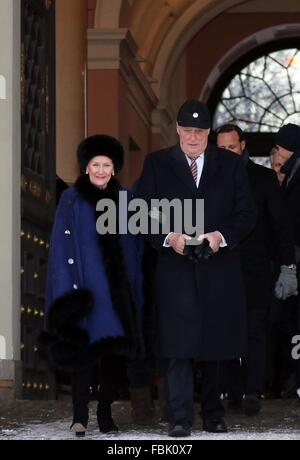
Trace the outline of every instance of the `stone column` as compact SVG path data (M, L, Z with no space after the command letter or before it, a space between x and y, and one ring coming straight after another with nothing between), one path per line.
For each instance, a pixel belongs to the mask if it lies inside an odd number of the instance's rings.
M138 65L136 54L137 46L127 28L114 29L88 29L88 84L87 88L88 114L88 134L105 133L117 137L122 143L125 149L125 158L124 167L120 175L121 182L125 185L130 185L139 176L145 154L149 152L150 148L151 131L152 123L151 117L153 109L156 105L157 99L152 91L150 83Z
M0 61L0 195L1 225L0 254L0 346L0 399L14 398L19 396L21 388L20 341L20 186L21 164L21 150L20 141L21 137L20 82L20 0L0 0L0 42L1 46Z
M74 182L80 172L77 167L76 152L78 144L85 135L85 78L86 54L87 6L86 0L60 0L56 2L56 172L64 181L70 184Z

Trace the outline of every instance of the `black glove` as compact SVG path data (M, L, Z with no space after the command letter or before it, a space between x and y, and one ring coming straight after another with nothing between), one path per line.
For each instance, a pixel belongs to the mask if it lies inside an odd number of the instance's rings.
M189 260L194 261L194 245L188 244L187 245L185 241L185 246L184 248L183 255L189 259Z
M185 243L185 245L183 255L195 263L197 263L202 262L207 260L214 254L213 251L209 245L209 241L205 239L195 245L193 245Z
M209 244L208 240L204 239L198 245L194 247L194 256L197 262L202 262L207 260L214 254L212 249Z

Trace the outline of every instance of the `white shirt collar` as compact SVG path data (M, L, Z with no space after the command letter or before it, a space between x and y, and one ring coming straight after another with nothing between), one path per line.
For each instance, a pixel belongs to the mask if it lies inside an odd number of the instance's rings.
M204 159L204 152L203 152L197 157L196 161L198 164L198 161L203 161ZM191 157L188 156L188 154L185 154L185 156L189 164L190 164L192 160Z

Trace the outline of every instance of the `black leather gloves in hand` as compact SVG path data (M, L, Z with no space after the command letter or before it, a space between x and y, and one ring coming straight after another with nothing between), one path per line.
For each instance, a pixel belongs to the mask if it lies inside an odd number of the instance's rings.
M205 239L201 241L202 242L194 247L194 255L196 259L196 261L200 261L199 262L208 260L213 254L214 254L212 249L209 244L209 241Z
M280 273L277 281L275 285L275 295L277 299L284 300L293 295L297 295L298 293L297 289L298 285L297 281L296 266L292 266L282 265Z
M185 257L192 261L194 260L194 246L190 244L186 244L186 241L185 244L183 254Z
M196 245L188 244L186 242L184 250L183 255L187 257L187 258L195 263L202 262L207 260L214 254L213 251L209 245L209 244L208 240L204 239Z

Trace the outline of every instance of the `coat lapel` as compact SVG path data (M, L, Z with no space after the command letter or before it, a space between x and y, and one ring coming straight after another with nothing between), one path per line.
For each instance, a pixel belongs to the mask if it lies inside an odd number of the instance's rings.
M197 188L189 167L189 165L184 154L181 150L179 144L178 144L170 149L170 167L176 175L195 195L199 196L203 196L207 188L219 166L218 153L215 147L209 144L206 150L205 149L204 163L200 181L198 189Z
M178 144L171 148L170 155L170 167L179 179L195 194L197 189L195 182L193 178L186 158L184 154L181 150L179 144Z
M207 149L205 150L204 163L202 172L198 189L197 190L197 196L203 196L210 183L216 172L219 166L218 152L214 146L208 145Z
M300 165L294 175L288 183L287 180L287 175L285 178L283 184L285 188L288 192L289 193L291 189L293 189L295 185L299 183L300 175Z

